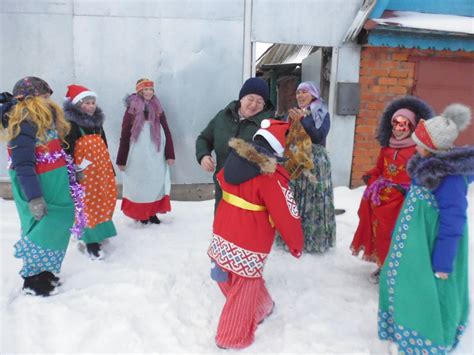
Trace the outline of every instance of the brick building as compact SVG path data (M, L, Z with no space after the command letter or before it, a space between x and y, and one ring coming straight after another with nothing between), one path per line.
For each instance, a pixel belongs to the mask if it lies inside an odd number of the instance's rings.
M351 187L363 185L361 175L374 166L380 148L375 138L379 119L387 103L395 98L406 95L415 95L427 101L437 112L441 112L448 103L461 102L474 109L474 35L472 6L464 6L468 1L460 0L452 1L450 6L435 7L435 1L379 1L372 11L371 19L367 20L358 38L362 46L361 51L359 77L360 89L360 109L356 119L351 179ZM474 125L461 135L456 144L474 144Z

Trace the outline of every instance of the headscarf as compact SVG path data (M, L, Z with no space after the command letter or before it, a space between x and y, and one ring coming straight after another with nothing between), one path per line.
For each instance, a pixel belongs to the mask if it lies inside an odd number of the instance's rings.
M157 150L160 151L161 141L161 125L160 120L163 110L160 102L156 96L154 95L152 99L148 101L138 94L131 94L128 100L129 107L128 112L135 116L131 131L131 141L136 142L142 130L145 120L146 122L145 111L148 111L148 119L151 125L150 129L152 138Z
M313 120L315 124L316 129L320 128L326 115L328 111L327 107L323 99L320 94L319 90L313 82L309 81L305 81L298 85L297 90L303 89L308 91L314 98L314 99L309 105L311 112Z

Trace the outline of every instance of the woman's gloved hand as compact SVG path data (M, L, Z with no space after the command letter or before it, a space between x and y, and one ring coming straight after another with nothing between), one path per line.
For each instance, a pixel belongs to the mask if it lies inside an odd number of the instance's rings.
M39 197L33 199L29 201L28 206L31 213L36 221L38 221L42 219L46 214L47 216L47 206L45 201L43 197Z

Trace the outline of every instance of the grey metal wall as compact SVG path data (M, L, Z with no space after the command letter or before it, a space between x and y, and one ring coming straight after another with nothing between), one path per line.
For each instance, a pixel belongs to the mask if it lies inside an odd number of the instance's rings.
M335 47L340 55L333 56L332 95L329 100L330 112L334 109L334 88L337 81L358 81L359 47L342 45L342 39L357 13L361 0L133 0L118 1L68 0L0 0L0 90L10 90L19 78L29 75L40 76L50 83L54 91L53 99L62 102L68 84L75 83L85 85L99 94L98 102L106 114L105 128L113 161L116 155L124 107L122 101L125 94L133 92L135 81L141 77L148 77L156 81L157 93L164 106L174 138L177 160L172 170L172 183L179 184L211 182L210 174L203 172L194 159L195 138L217 111L237 96L243 77L250 73L252 51L250 42L271 42ZM353 135L355 116L339 117L333 114L333 128L328 139L328 147L333 165L334 185L349 185ZM7 177L5 149L0 149L0 181Z
M148 77L155 81L158 95L164 107L174 139L177 159L172 171L173 184L211 182L210 175L201 170L194 158L195 138L215 113L237 96L242 82L243 58L243 21L244 11L243 0L210 1L206 0L171 1L167 0L139 1L37 0L0 0L0 19L1 23L0 44L1 61L0 66L0 91L11 90L15 82L23 76L32 75L41 77L48 81L54 90L53 99L62 104L68 84L75 83L82 84L97 92L99 104L106 114L105 128L108 138L110 151L114 162L118 146L122 118L125 108L121 99L128 93L133 93L137 78ZM0 150L0 178L7 177L5 148Z

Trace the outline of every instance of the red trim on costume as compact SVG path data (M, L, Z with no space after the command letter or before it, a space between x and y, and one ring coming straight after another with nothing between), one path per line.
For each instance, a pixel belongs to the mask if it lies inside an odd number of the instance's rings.
M146 80L141 82L136 85L136 91L137 93L145 88L153 88L154 90L154 82L150 80Z
M64 158L61 158L52 163L43 163L37 162L35 168L36 173L39 174L45 173L66 165L66 162ZM48 142L46 146L42 145L36 147L35 153L36 155L41 154L48 153L46 152L53 153L62 150L61 143L60 139L55 139Z
M433 143L433 142L425 125L424 121L420 121L417 127L416 128L414 133L419 140L429 148L432 149L437 149Z
M165 213L171 211L170 199L169 195L165 195L161 200L148 203L139 203L131 201L126 198L122 199L121 209L125 215L133 219L138 220L145 220L150 218L158 213Z

